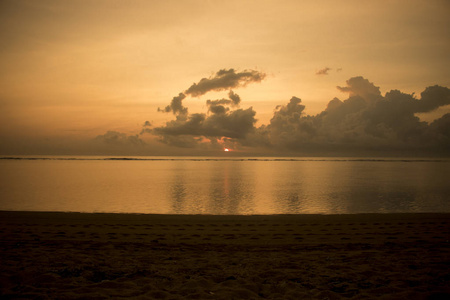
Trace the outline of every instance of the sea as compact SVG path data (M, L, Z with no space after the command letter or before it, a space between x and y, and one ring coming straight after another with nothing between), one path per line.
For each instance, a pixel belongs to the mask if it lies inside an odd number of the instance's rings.
M0 157L0 211L43 211L105 213L174 214L243 215L300 214L410 213L433 212L450 212L450 159L370 158L296 158L274 157L241 158L187 157L115 157L83 156L73 157L51 156L33 157Z

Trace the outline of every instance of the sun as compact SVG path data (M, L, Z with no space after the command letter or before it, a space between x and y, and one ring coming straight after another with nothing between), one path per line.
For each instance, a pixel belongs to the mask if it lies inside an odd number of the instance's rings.
M226 152L227 152L231 151L227 148L224 148L225 153Z

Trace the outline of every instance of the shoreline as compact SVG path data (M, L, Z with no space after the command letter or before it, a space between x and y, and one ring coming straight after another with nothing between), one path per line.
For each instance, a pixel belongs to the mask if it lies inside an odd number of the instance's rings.
M390 216L408 216L406 215L415 216L413 215L422 216L431 215L443 216L447 215L450 219L450 212L372 212L350 213L331 213L333 214L322 213L279 214L176 214L172 213L168 214L164 213L150 213L128 212L89 212L67 211L46 211L24 210L0 210L0 215L16 214L18 216L22 214L31 214L40 215L51 214L58 215L56 214L73 215L107 215L116 216L120 215L127 216L166 216L170 218L175 217L284 217L295 217L293 218L308 216L332 217L337 216Z
M450 296L450 213L408 213L321 215L179 215L0 211L1 265L0 298L26 297L36 299L106 299L110 298L165 299L376 299L382 298L443 299Z

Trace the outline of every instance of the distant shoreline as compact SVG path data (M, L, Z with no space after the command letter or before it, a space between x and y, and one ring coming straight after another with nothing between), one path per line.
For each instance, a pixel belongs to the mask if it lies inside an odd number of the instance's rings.
M239 156L155 156L88 156L90 155L84 156L48 155L38 156L26 155L22 156L0 156L0 161L17 160L32 161L36 160L51 161L275 161L322 162L450 162L450 157L347 157L343 156L329 157L324 156L312 157L295 157L283 156L279 157L273 156L268 157L262 156L253 157Z

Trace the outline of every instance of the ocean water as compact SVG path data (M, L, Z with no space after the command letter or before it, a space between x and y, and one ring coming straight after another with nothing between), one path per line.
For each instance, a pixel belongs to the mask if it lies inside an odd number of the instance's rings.
M410 212L450 212L450 160L420 159L300 158L254 158L150 157L115 158L101 157L22 157L18 158L0 158L0 210L93 212L175 214L336 214Z

